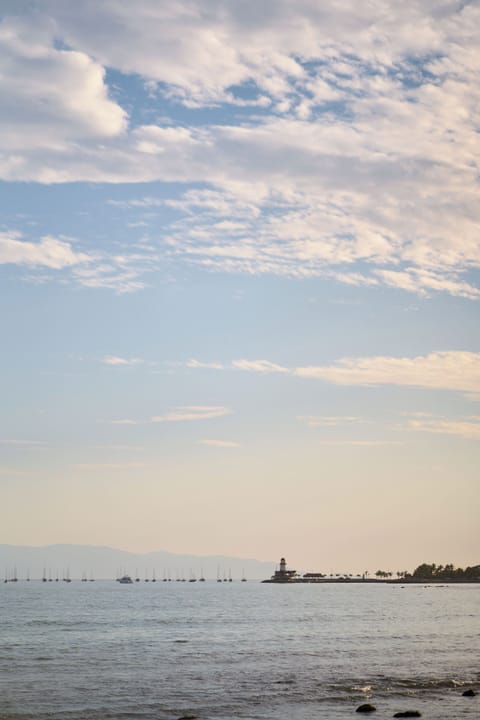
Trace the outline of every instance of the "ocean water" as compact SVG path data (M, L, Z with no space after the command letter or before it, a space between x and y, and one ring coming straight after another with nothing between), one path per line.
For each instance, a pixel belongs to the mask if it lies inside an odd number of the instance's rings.
M112 581L55 583L21 582L0 585L0 720L128 720L132 718L173 720L192 715L202 720L239 718L291 720L354 718L357 705L369 701L378 708L374 718L391 718L396 711L418 709L426 719L480 718L480 695L467 699L461 693L470 687L480 690L480 585L427 586L371 585L265 585L257 582L143 583L122 586Z

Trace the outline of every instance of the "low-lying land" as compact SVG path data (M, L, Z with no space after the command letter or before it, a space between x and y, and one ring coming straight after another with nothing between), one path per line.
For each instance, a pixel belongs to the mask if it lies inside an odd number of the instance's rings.
M470 566L464 568L456 568L451 564L441 565L422 563L411 573L407 571L398 571L394 573L388 571L378 570L372 577L368 572L361 575L344 574L328 575L318 572L312 572L300 574L293 570L287 570L285 565L281 565L271 578L262 582L269 583L294 583L298 584L307 583L370 583L411 584L419 583L423 584L462 583L480 583L480 565Z

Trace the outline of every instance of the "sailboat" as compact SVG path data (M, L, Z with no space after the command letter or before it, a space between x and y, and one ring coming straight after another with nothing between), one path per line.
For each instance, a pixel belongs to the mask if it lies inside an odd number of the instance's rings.
M124 575L118 579L118 582L121 584L133 584L133 582L130 576L126 574Z

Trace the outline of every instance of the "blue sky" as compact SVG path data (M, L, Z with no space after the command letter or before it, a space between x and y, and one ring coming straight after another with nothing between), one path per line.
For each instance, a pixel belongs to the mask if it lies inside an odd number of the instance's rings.
M479 253L479 5L475 2L315 2L311 0L228 3L209 0L84 2L76 6L58 0L0 3L0 242L2 403L0 409L0 490L3 506L12 510L2 524L0 542L31 544L62 542L105 544L130 549L247 555L269 560L285 553L296 567L327 570L404 569L422 561L474 563L478 532L478 471L480 430Z

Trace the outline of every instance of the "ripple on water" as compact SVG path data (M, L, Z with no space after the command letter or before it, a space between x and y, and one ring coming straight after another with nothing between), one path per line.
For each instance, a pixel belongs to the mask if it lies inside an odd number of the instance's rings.
M443 593L428 593L429 605L425 604L426 593L404 591L402 603L390 588L298 586L293 589L252 584L238 592L226 593L213 582L202 594L169 587L169 593L137 586L135 596L118 593L115 584L98 582L78 593L42 598L42 604L22 585L5 594L0 627L0 691L1 695L0 720L122 720L128 718L175 720L190 713L202 720L241 718L268 720L318 720L319 713L333 720L347 718L364 698L372 699L383 717L412 707L437 720L449 717L478 718L478 699L461 698L461 689L480 681L476 667L480 626L476 608L477 593L457 594L455 588Z

